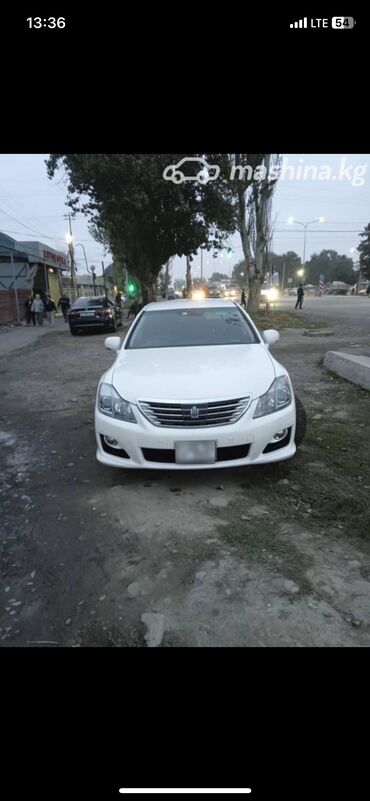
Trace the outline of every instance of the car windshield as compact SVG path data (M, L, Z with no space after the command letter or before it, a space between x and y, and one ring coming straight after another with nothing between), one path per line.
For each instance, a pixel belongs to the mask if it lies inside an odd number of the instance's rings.
M75 301L73 305L73 309L86 308L106 307L110 304L106 297L100 297L84 298L80 298Z
M229 308L195 308L163 310L144 312L134 329L126 345L126 349L161 348L168 348L194 346L239 345L257 343L258 339L246 318L237 307Z

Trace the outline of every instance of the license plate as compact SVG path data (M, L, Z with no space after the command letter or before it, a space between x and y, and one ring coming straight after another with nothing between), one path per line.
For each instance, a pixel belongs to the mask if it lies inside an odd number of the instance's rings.
M175 442L175 455L176 463L181 464L213 464L216 460L216 441L184 441L180 442Z
M82 311L84 312L80 312L80 316L86 317L87 316L89 317L94 316L91 312L87 311Z

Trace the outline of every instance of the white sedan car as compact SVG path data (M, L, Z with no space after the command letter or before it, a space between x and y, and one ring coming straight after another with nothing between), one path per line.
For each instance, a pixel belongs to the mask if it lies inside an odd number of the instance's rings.
M97 390L95 421L98 461L110 467L187 470L217 467L246 466L284 460L295 455L296 445L304 435L305 417L303 408L295 396L287 370L269 353L269 346L279 339L278 331L268 330L261 335L246 312L236 302L218 299L201 301L179 300L174 304L163 302L152 303L144 307L131 326L123 343L119 337L109 337L104 341L107 348L118 353L115 361L102 377Z

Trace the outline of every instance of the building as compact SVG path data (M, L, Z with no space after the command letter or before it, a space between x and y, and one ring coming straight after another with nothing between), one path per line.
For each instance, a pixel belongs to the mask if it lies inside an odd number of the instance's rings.
M21 320L24 316L24 301L29 292L38 293L44 298L46 294L50 295L56 304L61 296L62 290L61 276L63 271L68 269L68 260L66 255L40 242L18 241L0 232L0 324L17 320L19 313Z
M77 297L95 296L100 296L105 294L104 289L104 285L102 276L95 276L95 288L92 275L76 275L76 281ZM69 275L64 275L62 278L62 284L63 290L67 294L71 294L71 280Z

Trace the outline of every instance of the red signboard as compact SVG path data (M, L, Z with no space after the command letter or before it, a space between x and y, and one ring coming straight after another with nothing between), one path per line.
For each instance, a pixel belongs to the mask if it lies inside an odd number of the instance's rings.
M63 255L60 255L50 251L44 250L43 253L43 258L46 260L55 262L55 263L67 266L66 259Z

